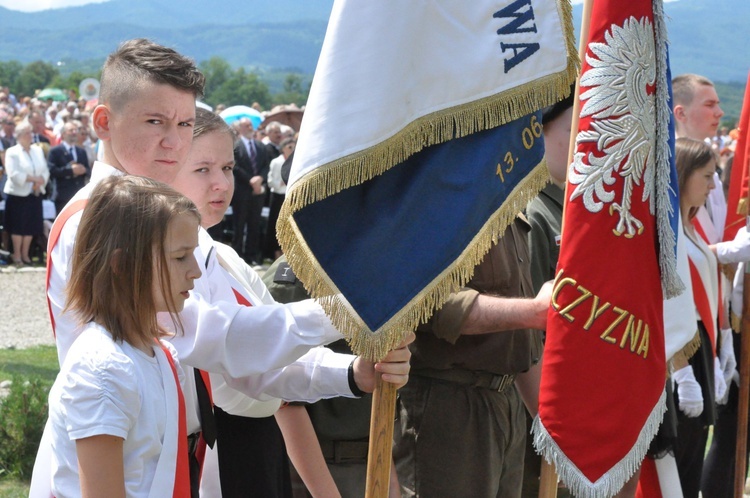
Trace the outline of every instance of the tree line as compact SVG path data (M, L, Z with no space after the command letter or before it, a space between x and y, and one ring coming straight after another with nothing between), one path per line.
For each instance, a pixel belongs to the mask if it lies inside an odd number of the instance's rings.
M309 92L310 84L306 75L291 71L284 73L275 72L265 75L242 67L234 68L223 58L215 56L198 64L207 79L203 101L212 106L223 104L227 106L236 105L250 105L256 101L265 109L271 109L274 105L295 103L299 106L305 105ZM94 73L77 70L63 72L57 65L40 60L24 64L16 60L0 61L0 85L8 86L17 96L33 96L37 90L48 88L58 88L77 91L81 80L91 77L99 79L101 71ZM269 84L269 78L282 79L281 85L274 85L279 89L273 93Z

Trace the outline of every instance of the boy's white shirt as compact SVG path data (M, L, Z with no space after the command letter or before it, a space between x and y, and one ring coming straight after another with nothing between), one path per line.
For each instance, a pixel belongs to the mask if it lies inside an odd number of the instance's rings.
M311 348L338 340L343 337L333 326L321 307L311 300L285 305L274 304L255 307L240 306L232 294L232 301L219 297L230 287L226 275L214 257L204 267L207 251L214 243L205 231L201 229L200 244L194 253L203 271L180 315L185 331L169 340L177 348L182 364L224 375L229 382L249 396L260 397L265 394L280 398L307 401L339 395L351 395L348 385L347 370L352 357L315 353L314 360L306 354ZM61 362L80 329L69 314L61 314L64 304L66 283L71 271L69 267L75 235L83 213L77 213L68 220L51 255L52 263L48 296L55 319L58 356ZM309 368L310 361L321 362L327 373L336 377L321 385L306 384L298 379L287 380L286 376L299 374L299 370L289 367L304 356L303 369ZM104 178L124 173L104 163L95 162L90 183L75 195L72 201L88 198L93 187ZM172 321L166 315L161 324L172 329Z
M266 304L274 304L275 302L256 272L251 269L237 254L231 247L220 243L215 243L214 248L215 256L222 270L228 273L227 280L233 290L239 293L253 306L260 306ZM261 418L273 415L279 408L282 402L280 398L272 398L262 401L251 398L228 386L222 376L217 374L210 374L214 404L229 414L246 417ZM231 298L227 294L226 298Z

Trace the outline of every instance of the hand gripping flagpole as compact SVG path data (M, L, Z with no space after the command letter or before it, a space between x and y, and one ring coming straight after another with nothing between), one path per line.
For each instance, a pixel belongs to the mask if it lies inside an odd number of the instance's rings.
M542 458L540 478L539 494L539 498L556 498L558 486L558 477L555 469L552 464ZM575 85L574 101L572 109L571 133L570 137L567 164L570 165L573 161L576 145L576 138L580 117L580 72ZM584 0L579 42L579 60L584 63L587 49L590 27L590 23L594 0ZM564 208L566 203L563 203L563 220L565 215ZM561 222L561 228L565 224Z

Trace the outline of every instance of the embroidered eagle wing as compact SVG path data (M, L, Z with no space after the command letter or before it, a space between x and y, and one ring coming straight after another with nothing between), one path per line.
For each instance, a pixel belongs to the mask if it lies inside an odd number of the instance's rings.
M576 186L571 195L570 200L582 196L585 207L592 213L600 212L605 204L611 203L609 212L618 211L620 218L614 230L614 234L632 237L643 231L643 225L630 211L634 186L644 184L642 202L649 201L650 211L654 213L654 197L655 177L653 173L655 150L655 98L646 91L655 83L656 71L653 30L651 22L646 18L639 20L632 17L605 34L605 43L597 43L589 45L592 55L587 55L587 61L591 68L581 77L581 86L588 88L581 96L581 118L591 117L590 129L577 133L576 144L595 143L597 151L588 153L576 152L569 173L569 182ZM623 178L620 202L615 202L616 192L615 184L618 176Z

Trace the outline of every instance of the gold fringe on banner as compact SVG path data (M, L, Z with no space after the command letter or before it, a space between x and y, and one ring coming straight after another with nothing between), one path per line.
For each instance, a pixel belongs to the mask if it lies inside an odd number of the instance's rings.
M455 262L443 272L385 325L375 331L370 331L321 268L295 223L293 215L306 206L351 187L359 185L387 171L427 147L506 124L559 101L567 96L580 68L572 25L572 7L569 1L558 1L558 12L566 31L567 66L565 70L489 97L433 113L415 120L393 136L376 145L324 165L307 174L288 189L277 223L277 238L291 266L312 296L318 299L336 327L346 336L354 352L372 360L378 360L402 341L403 337L429 318L435 310L442 305L451 293L457 291L470 280L475 266L479 264L494 242L514 219L546 184L549 178L544 160L517 186Z
M701 344L700 334L697 329L695 334L691 340L669 360L674 368L676 370L687 365L689 360L698 352Z
M689 342L685 345L681 351L684 355L687 360L691 359L698 351L700 347L701 343L700 335L696 333L696 336Z
M469 281L475 268L482 260L491 247L518 215L550 180L545 159L516 186L503 204L493 215L456 260L430 283L390 320L376 331L370 330L354 311L322 269L301 235L292 217L286 218L284 231L279 231L280 241L290 265L313 297L317 298L335 326L347 339L353 351L357 354L374 361L378 360L402 341L405 335L415 330L418 324L426 321L447 299L450 294L456 292Z

